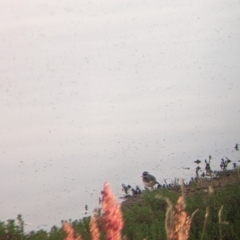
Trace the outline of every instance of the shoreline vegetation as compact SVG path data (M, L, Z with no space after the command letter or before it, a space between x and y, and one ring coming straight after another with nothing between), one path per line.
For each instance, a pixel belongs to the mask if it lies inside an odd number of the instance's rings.
M105 183L102 193L101 205L101 209L96 209L91 217L85 217L79 220L71 221L62 221L62 227L53 226L50 231L41 230L24 233L24 221L22 216L18 215L16 220L10 219L5 222L0 221L0 240L62 240L100 240L104 239L111 240L153 240L157 239L178 240L212 240L216 239L223 240L240 240L240 169L237 165L233 163L233 170L227 170L227 166L232 161L228 159L222 159L221 165L222 171L212 171L210 167L211 156L209 156L209 162L205 160L206 166L206 174L199 176L199 160L197 160L196 177L191 179L187 184L176 179L172 181L172 183L159 186L153 190L145 189L143 192L140 188L134 189L127 185L122 185L125 194L122 203L119 203L116 196L112 193L109 183Z

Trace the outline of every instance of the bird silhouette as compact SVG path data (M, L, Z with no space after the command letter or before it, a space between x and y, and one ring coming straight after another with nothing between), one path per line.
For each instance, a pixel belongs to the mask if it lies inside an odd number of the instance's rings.
M199 164L201 163L201 160L197 159L198 160L194 161L194 163Z

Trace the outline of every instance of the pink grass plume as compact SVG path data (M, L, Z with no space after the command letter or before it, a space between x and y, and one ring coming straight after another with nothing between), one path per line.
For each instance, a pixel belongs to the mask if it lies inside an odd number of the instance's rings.
M91 217L90 224L91 240L99 240L100 238L100 233L97 222L99 218L98 215L95 215Z
M124 221L123 223L123 218L121 210L121 207L119 203L118 204L114 195L111 191L110 188L109 183L105 183L104 186L103 194L102 207L103 212L102 223L103 230L106 232L106 240L121 240L121 230L122 232Z
M63 228L66 233L67 233L67 238L66 236L65 240L82 240L82 238L80 234L74 234L74 230L71 225L72 224L70 224L67 222L66 221L63 225Z

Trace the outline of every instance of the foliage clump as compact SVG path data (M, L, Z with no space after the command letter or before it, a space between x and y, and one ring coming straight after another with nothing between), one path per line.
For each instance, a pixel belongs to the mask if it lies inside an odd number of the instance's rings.
M130 207L121 207L112 193L108 184L104 185L102 204L102 209L97 209L92 217L86 217L80 220L76 220L72 222L62 222L62 227L53 226L49 232L42 230L25 233L24 228L24 221L21 215L18 215L16 220L9 220L5 222L0 222L0 240L62 240L91 240L100 240L104 239L111 240L141 240L146 239L153 240L157 239L180 240L208 240L206 239L235 240L240 239L240 210L239 206L240 198L240 193L239 176L235 182L230 182L218 188L214 181L208 181L208 191L204 188L198 188L199 182L192 184L192 190L190 191L188 186L184 186L182 193L168 189L157 189L153 191L145 190L141 195L141 205L137 202ZM195 213L193 218L190 214ZM232 173L236 175L235 169Z

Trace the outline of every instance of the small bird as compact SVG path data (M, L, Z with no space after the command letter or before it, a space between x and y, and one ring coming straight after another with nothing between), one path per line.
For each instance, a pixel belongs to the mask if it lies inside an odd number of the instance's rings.
M147 172L148 171L144 171L142 174L142 180L145 187L149 187L149 188L153 189L153 186L157 184L160 185L157 181L155 177Z
M198 160L194 161L194 163L199 164L201 163L201 160L197 159Z

